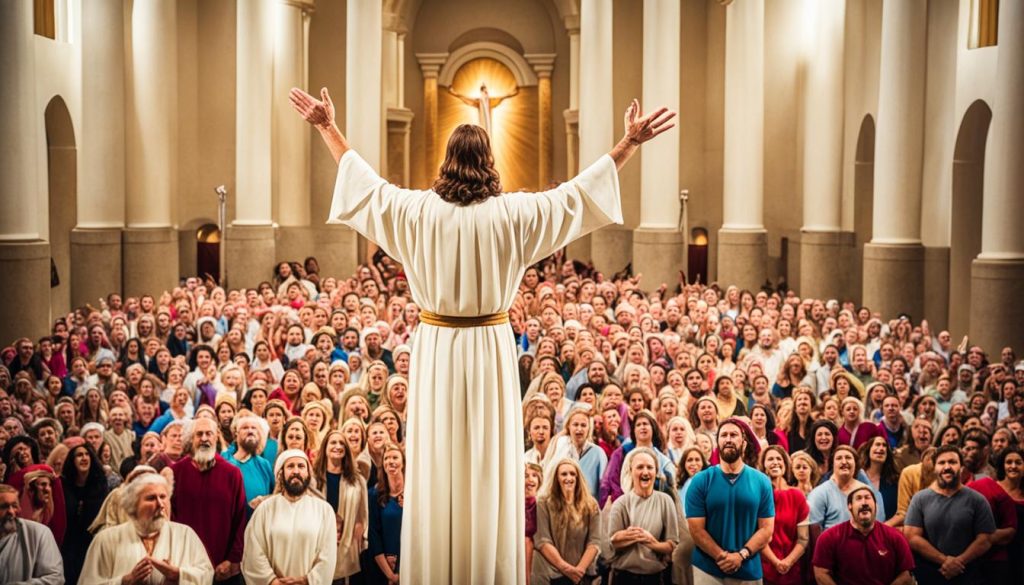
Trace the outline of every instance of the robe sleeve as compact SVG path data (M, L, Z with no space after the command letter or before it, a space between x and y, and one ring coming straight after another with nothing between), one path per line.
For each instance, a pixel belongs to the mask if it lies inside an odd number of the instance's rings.
M318 506L320 514L320 529L317 541L317 553L307 577L308 585L328 585L332 584L337 558L337 535L334 510L324 500L313 500Z
M115 562L114 555L118 542L107 542L113 540L114 531L106 530L97 534L88 549L79 579L79 585L120 585L123 575L112 575Z
M546 257L575 240L604 226L623 223L618 174L611 156L604 155L572 180L548 191L534 194L520 193L502 195L506 200L520 248L521 257L528 266Z
M265 532L264 525L268 521L267 517L273 512L271 502L265 502L257 508L246 526L244 534L244 547L242 559L242 574L247 585L269 585L277 576L269 561L264 545Z
M395 187L382 178L353 150L348 150L340 159L332 203L327 223L346 225L378 245L391 257L404 264L404 260L399 254L400 221L405 207L412 196L413 192Z
M185 538L183 538L185 550L183 552L182 561L179 567L179 585L206 585L213 581L215 571L205 547L194 530L186 526L187 530L183 531Z

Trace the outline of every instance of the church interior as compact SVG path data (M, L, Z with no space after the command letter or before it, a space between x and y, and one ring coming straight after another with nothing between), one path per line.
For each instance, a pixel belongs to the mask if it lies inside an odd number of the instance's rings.
M393 184L430 189L452 128L461 123L487 124L505 191L536 191L568 180L611 148L623 133L623 110L636 97L646 112L663 105L679 112L678 126L643 151L620 175L624 225L603 229L571 245L567 254L612 274L629 265L649 289L681 278L756 288L782 284L804 296L853 300L887 316L905 312L989 347L1024 345L1024 167L1024 3L1004 0L13 0L0 3L0 292L0 337L39 336L57 316L111 293L160 295L184 277L221 271L230 288L249 287L270 278L276 261L316 255L325 274L349 275L363 260L367 243L347 228L325 225L336 175L333 159L288 103L288 89L331 90L340 127L359 154Z

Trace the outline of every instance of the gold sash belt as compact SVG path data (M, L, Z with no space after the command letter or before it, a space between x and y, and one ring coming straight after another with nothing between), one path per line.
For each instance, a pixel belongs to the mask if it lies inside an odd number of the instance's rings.
M459 328L480 327L506 324L510 322L509 315L506 311L491 314L475 316L450 316L442 315L421 309L419 316L420 322L438 327Z

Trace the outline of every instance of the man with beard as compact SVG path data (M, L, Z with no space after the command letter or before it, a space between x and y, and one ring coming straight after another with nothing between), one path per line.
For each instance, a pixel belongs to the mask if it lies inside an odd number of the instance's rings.
M63 564L59 549L50 530L45 526L35 521L19 518L19 495L16 489L8 485L0 484L0 583L20 583L35 585L60 585L64 584Z
M675 505L671 496L653 489L658 472L658 458L649 447L637 447L631 454L629 466L632 488L613 504L608 522L608 530L614 553L611 562L613 582L618 585L661 583L661 575L670 562L670 556L679 541L679 528Z
M240 469L242 475L249 516L261 500L271 494L274 487L274 476L271 464L260 455L265 442L264 421L253 415L249 414L234 419L235 451L226 450L223 455L227 461Z
M869 486L857 479L859 468L857 462L857 452L848 445L838 445L831 455L830 468L832 472L832 477L821 483L809 493L807 499L810 510L808 518L812 543L825 530L848 520L847 497L853 490L862 487L869 487L875 495L878 517L884 520L887 517L881 495L873 486Z
M990 446L989 436L981 429L966 432L962 442L961 452L963 459L963 467L961 471L961 481L965 484L983 478L994 478L996 474L989 462Z
M735 419L728 419L719 426L717 436L720 464L706 469L693 477L685 499L685 509L688 526L695 545L693 556L694 583L701 585L752 581L759 583L763 576L760 552L769 542L774 529L775 508L772 486L767 476L745 465L742 455L747 449L742 423Z
M930 486L914 495L907 512L905 532L915 557L914 575L920 585L943 584L976 585L984 582L984 576L978 559L989 550L991 535L997 530L993 515L985 498L976 491L963 488L960 478L962 460L960 451L953 444L937 448L935 459L936 479Z
M54 448L63 438L63 425L55 419L51 418L43 418L36 421L33 425L32 432L36 439L39 446L41 460L46 460Z
M139 476L125 486L121 501L121 505L130 518L129 522L102 530L95 537L89 548L79 582L80 585L103 585L120 582L125 585L144 585L150 583L177 583L183 585L210 584L214 577L214 570L200 539L189 526L168 520L170 504L171 488L166 478L157 473L148 473Z
M282 491L268 498L257 507L246 529L242 570L246 585L326 585L332 582L337 556L337 535L335 513L329 504L310 490L311 468L308 456L301 450L291 449L280 453L275 466L275 477Z
M909 585L913 582L910 572L914 567L913 557L907 541L899 530L876 521L876 505L875 494L865 486L856 488L847 495L847 506L851 519L826 530L817 541L812 561L816 581L820 585Z
M189 526L196 532L206 549L215 568L215 580L219 582L233 579L236 583L242 556L243 538L247 514L244 480L238 468L230 464L217 453L219 441L219 429L216 422L208 418L200 418L193 421L186 440L192 447L190 454L171 466L174 475L175 487L172 504L174 520Z

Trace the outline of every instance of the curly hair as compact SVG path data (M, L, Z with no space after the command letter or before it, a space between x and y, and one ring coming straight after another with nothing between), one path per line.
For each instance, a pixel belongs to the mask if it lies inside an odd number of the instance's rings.
M501 194L502 188L499 176L495 168L488 135L484 129L476 125L462 124L453 131L448 142L445 159L440 168L439 175L432 188L444 201L461 206L473 204Z

